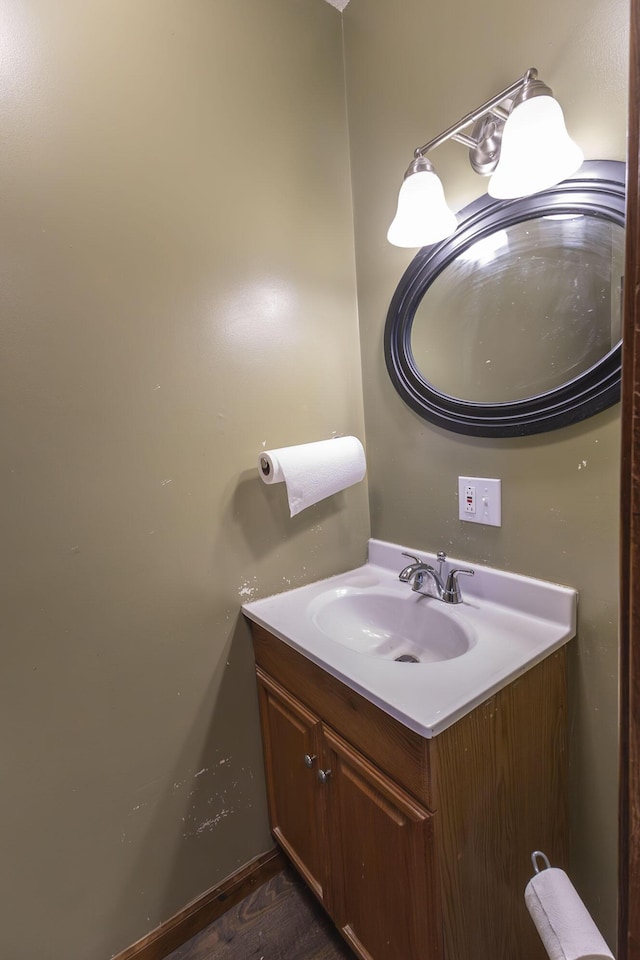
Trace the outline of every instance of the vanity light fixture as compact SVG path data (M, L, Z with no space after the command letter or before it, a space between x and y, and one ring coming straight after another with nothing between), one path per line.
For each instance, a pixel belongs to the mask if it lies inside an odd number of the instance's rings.
M498 199L513 199L528 196L553 186L576 172L583 162L583 153L567 133L561 108L550 88L539 79L536 68L530 68L522 77L469 113L449 128L414 151L414 159L407 170L399 194L397 212L387 234L388 242L401 247L421 247L443 240L455 232L458 221L446 202L442 185L426 153L450 139L468 146L470 165L480 175L492 175L488 188L489 195ZM470 135L462 131L474 123Z

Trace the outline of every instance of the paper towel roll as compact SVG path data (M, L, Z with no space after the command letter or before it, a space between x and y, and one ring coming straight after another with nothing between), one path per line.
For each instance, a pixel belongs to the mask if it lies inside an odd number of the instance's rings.
M590 915L565 872L557 867L540 870L529 882L525 890L525 901L542 941L551 960L613 960L613 956Z
M366 472L365 454L361 443L356 437L351 436L264 451L260 456L258 463L259 474L266 484L285 482L291 517L307 507L362 480Z

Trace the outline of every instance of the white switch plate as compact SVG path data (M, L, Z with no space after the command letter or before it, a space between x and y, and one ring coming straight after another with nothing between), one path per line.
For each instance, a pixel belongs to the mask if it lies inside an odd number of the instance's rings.
M501 526L501 479L458 477L459 519L463 521L495 526ZM470 500L472 499L475 509L470 509Z

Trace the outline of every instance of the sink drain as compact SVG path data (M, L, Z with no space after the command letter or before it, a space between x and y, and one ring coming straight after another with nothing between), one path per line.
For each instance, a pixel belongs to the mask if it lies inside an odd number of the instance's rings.
M397 662L418 663L419 659L412 655L408 654L404 654L394 659Z

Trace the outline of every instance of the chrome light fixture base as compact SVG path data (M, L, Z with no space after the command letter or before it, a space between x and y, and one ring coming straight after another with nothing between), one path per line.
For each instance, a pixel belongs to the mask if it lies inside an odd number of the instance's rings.
M535 68L530 68L522 79L522 86L515 97L511 107L513 109L528 100L538 96L544 96L553 97L553 92L551 88L538 78L537 71Z
M498 163L505 119L493 113L489 113L476 122L472 130L471 137L477 142L469 149L469 161L472 168L478 175L487 176L493 173Z
M403 179L404 180L415 174L424 172L435 173L435 169L431 161L425 156L417 154L405 172Z

